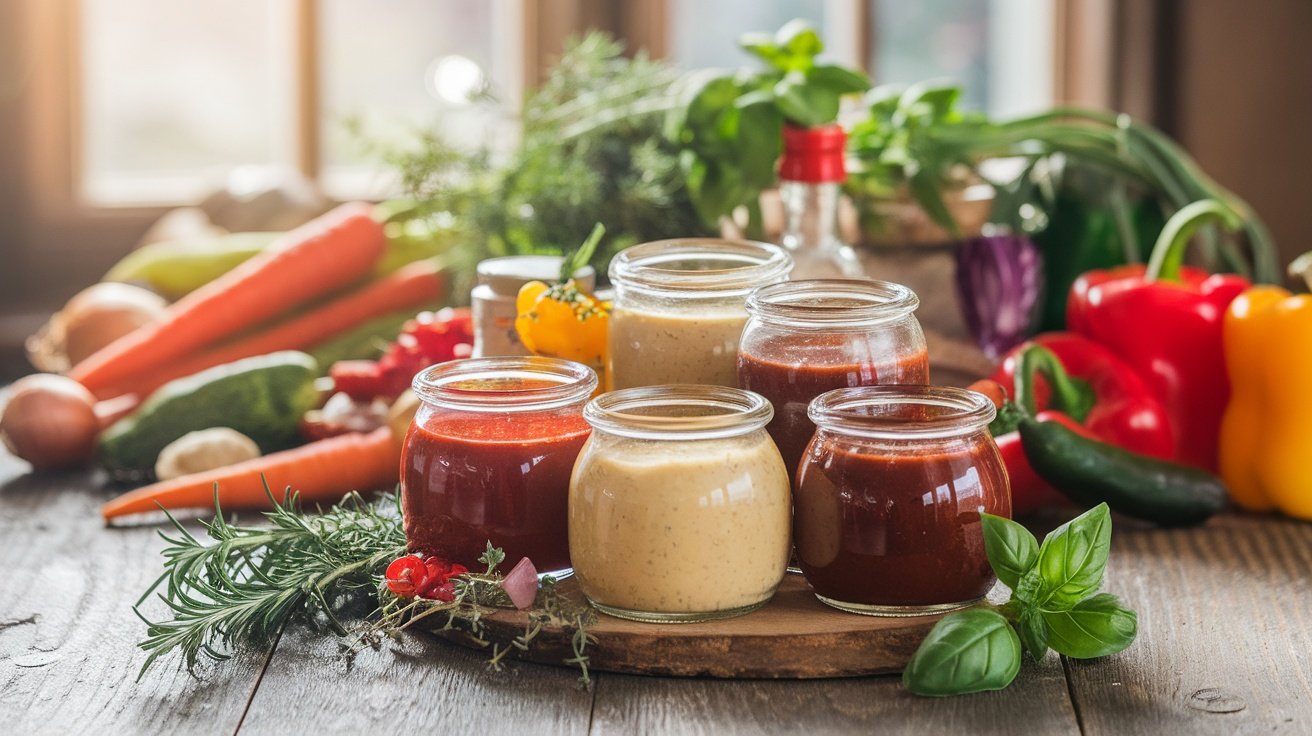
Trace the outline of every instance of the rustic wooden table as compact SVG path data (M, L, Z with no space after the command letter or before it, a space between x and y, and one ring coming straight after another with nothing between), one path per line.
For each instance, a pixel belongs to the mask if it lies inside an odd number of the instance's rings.
M27 466L0 452L0 732L14 734L514 733L1016 733L1167 734L1312 732L1312 524L1232 516L1186 532L1117 527L1107 586L1139 611L1140 637L1127 652L1095 662L1068 661L1051 654L1039 665L1030 664L1007 691L947 699L921 699L904 693L895 677L818 681L731 681L666 679L598 674L592 691L579 690L573 670L515 663L504 673L487 672L481 655L420 635L346 661L333 637L296 626L265 651L249 652L194 679L171 661L135 681L145 655L134 646L144 629L130 607L160 572L156 527L104 529L96 508L108 494L88 473L41 477L25 474Z

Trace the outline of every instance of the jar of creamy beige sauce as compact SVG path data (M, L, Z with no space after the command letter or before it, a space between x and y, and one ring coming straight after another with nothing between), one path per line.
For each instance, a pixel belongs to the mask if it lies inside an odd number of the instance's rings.
M677 239L641 244L620 252L612 261L608 272L616 293L609 326L609 366L613 389L669 384L737 386L737 354L739 341L748 317L745 305L747 297L755 288L785 281L794 263L784 249L767 243L714 239Z
M700 621L745 614L768 602L781 581L789 559L791 507L789 475L778 450L764 428L774 414L768 401L754 392L713 386L673 385L622 390L601 395L585 406L584 417L594 430L573 469L568 506L570 555L581 590L601 612L633 620L670 623Z

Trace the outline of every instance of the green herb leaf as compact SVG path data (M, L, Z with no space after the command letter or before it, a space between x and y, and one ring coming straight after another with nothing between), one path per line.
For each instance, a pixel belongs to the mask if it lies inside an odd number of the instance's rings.
M1017 623L1017 631L1020 639L1027 650L1035 660L1041 660L1046 654L1049 647L1050 632L1042 613L1039 609L1022 605Z
M982 512L981 517L986 553L990 564L1000 580L1015 591L1022 576L1035 566L1038 559L1039 545L1034 536L1023 526L1009 519Z
M813 66L807 76L814 85L829 89L840 94L863 92L871 88L870 80L866 75L858 71L837 65L827 64Z
M1137 614L1121 606L1116 596L1104 593L1083 600L1067 611L1045 611L1040 614L1050 633L1047 641L1054 650L1079 660L1109 655L1122 651L1134 641L1137 633Z
M777 32L775 39L778 46L787 56L787 69L804 70L811 68L814 58L824 50L824 44L817 32L809 23L801 19L794 19L784 24Z
M775 85L775 94L778 107L789 120L805 127L812 127L832 122L836 119L840 104L840 95L833 90L810 84L805 74L799 71L794 71L789 73Z
M505 561L505 554L501 548L494 547L491 541L488 541L485 551L478 559L479 562L487 566L487 571L490 575L498 566Z
M599 222L594 225L593 229L587 238L580 246L563 259L559 280L563 284L572 279L575 273L589 262L594 254L605 233L605 227Z
M903 686L917 695L942 696L1003 689L1015 679L1021 664L1021 644L1015 631L1002 615L988 608L973 608L947 615L934 626L911 659L903 673Z
M1070 609L1101 586L1110 547L1111 519L1106 503L1102 503L1049 533L1040 547L1037 564L1024 575L1016 590L1017 596L1047 611L1057 611Z

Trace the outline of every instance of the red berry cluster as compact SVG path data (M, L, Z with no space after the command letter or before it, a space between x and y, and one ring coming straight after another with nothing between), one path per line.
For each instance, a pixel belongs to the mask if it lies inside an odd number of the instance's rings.
M406 322L401 333L379 360L349 360L336 362L329 370L337 391L345 393L355 400L364 401L379 397L392 400L408 389L415 375L429 366L455 359L469 357L472 351L473 337L472 319L468 308L453 309L449 308L436 313L424 312Z
M408 555L392 561L385 573L385 579L389 590L399 597L407 599L417 597L451 603L454 599L454 578L467 573L468 569L463 565L451 563L434 556L423 558L413 555Z

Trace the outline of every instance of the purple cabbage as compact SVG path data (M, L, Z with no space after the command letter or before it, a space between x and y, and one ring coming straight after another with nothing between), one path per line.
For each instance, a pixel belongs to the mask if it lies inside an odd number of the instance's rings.
M956 267L956 294L968 329L980 348L991 358L997 359L1030 336L1034 328L1042 289L1042 256L1037 246L1024 236L1007 234L975 237L963 242L958 253Z

